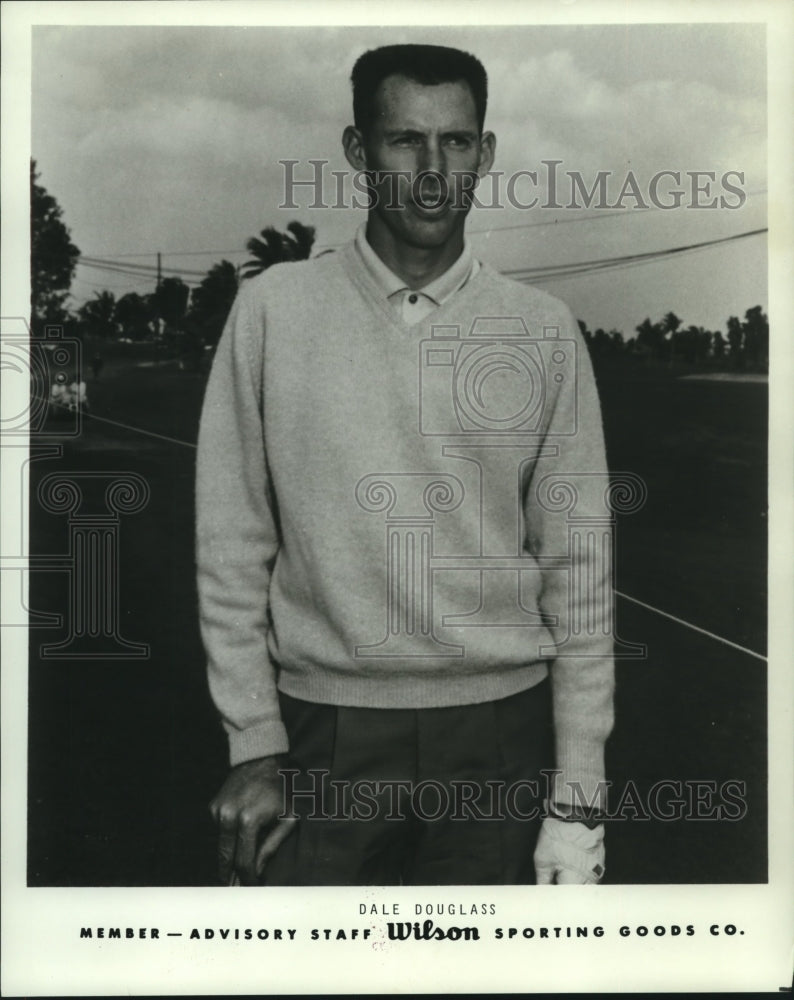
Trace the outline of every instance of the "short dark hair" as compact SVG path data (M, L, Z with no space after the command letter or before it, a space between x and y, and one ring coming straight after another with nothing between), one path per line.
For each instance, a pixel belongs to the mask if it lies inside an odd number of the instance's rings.
M354 122L357 128L365 131L372 123L375 94L380 84L389 76L401 75L423 85L433 85L462 81L468 84L474 100L480 133L483 129L487 102L487 74L479 60L469 53L450 47L420 44L402 44L381 47L364 53L355 63L352 74Z

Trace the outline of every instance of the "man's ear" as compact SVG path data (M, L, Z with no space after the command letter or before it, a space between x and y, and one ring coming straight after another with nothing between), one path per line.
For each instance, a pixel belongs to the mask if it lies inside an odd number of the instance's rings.
M354 126L350 125L344 129L342 140L343 147L347 161L356 171L363 171L367 167L363 136L360 130Z
M493 165L495 157L496 141L495 135L490 130L482 133L480 140L480 158L477 172L479 177L482 178L489 172Z

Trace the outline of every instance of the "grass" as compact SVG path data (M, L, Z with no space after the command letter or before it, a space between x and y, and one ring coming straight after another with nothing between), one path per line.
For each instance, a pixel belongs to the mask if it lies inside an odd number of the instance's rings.
M40 656L40 645L63 637L56 629L31 631L29 734L29 882L33 885L184 885L213 883L215 834L206 806L226 772L225 742L208 697L197 621L192 541L194 450L88 418L80 439L65 444L63 458L32 463L33 483L49 471L135 471L150 483L151 497L145 511L122 518L120 533L122 633L127 640L148 642L152 653L147 661L50 661ZM611 467L643 476L649 499L641 512L621 518L617 527L617 589L739 643L763 652L765 644L766 387L762 384L681 381L665 370L637 374L617 366L599 366L598 376ZM610 882L739 882L765 879L766 677L763 663L625 602L618 602L620 636L648 645L648 659L618 663L617 724L608 747L609 773L618 790L631 781L646 791L657 779L745 781L748 815L734 823L615 823L608 832ZM87 380L92 413L193 444L205 378L162 363L146 344L103 347L105 366L99 381ZM44 554L67 551L66 519L32 505L31 551ZM64 610L67 598L63 573L33 573L30 605L39 610Z

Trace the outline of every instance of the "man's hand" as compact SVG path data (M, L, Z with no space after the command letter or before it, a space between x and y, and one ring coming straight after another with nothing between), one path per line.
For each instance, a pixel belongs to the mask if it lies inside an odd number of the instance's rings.
M548 816L543 821L534 856L537 884L598 884L605 871L604 828L602 824L591 830L584 823L568 822Z
M267 757L239 764L231 770L222 787L210 804L210 810L220 829L219 844L219 870L221 882L227 885L255 885L267 860L290 833L297 822L296 818L277 818L285 811L279 767L280 762L278 757Z

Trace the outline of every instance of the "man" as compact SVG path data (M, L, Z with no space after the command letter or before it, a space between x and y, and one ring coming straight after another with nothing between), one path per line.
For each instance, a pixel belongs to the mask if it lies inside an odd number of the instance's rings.
M476 58L453 49L413 45L384 47L361 56L353 71L354 124L343 131L344 150L353 169L366 172L371 199L367 220L351 245L315 260L273 267L241 288L214 361L202 416L197 473L197 555L202 632L208 656L210 689L229 737L232 771L210 807L220 826L220 868L223 881L274 884L452 884L598 881L603 872L603 743L612 725L613 662L609 623L609 560L601 558L607 481L598 401L586 351L567 307L545 293L508 281L471 257L463 230L476 181L492 168L496 139L485 129L486 73ZM576 520L599 525L599 542L575 530Z

